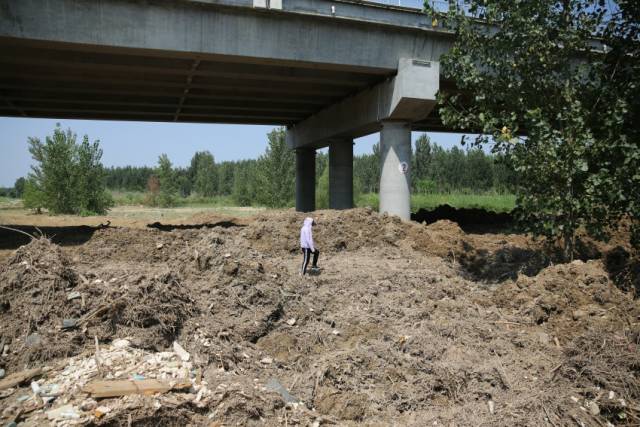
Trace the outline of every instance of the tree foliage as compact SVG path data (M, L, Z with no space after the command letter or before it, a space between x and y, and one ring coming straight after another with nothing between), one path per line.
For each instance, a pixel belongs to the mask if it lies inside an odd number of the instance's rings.
M206 197L213 197L217 192L218 180L216 167L214 157L210 152L206 151L202 152L196 152L191 161L188 175L193 183L193 189L198 195Z
M577 229L584 227L593 236L601 238L626 215L637 218L637 189L640 185L640 175L631 173L638 164L638 139L631 120L637 113L637 99L621 93L637 93L637 67L635 77L630 62L637 61L621 51L594 49L594 37L610 31L612 41L620 37L620 31L609 30L611 12L600 0L536 0L532 1L464 0L460 8L453 8L449 17L457 36L452 50L442 58L443 73L457 85L457 93L440 93L441 115L444 123L455 128L482 133L475 144L495 143L495 150L507 156L519 176L518 201L520 221L533 233L553 239L562 238L566 258L572 258ZM621 84L619 74L628 72L627 83ZM470 18L469 14L482 17L485 23Z
M271 207L281 207L290 206L294 198L295 180L295 153L287 147L285 140L285 133L284 129L276 129L268 134L268 145L264 155L259 158L256 173L257 184L260 190L256 193L256 200L263 205Z
M105 179L103 167L101 163L102 151L99 147L99 142L90 143L87 135L81 144L76 144L76 135L70 129L63 131L58 124L55 129L52 136L47 136L44 142L37 138L28 138L29 151L36 164L32 167L32 171L25 183L25 203L28 207L36 209L47 208L51 213L78 214L103 214L114 203L105 189Z

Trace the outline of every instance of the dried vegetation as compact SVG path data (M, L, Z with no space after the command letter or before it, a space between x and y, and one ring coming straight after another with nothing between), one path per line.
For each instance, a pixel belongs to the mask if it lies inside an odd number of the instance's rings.
M541 245L521 235L466 234L454 223L442 220L430 225L410 224L363 209L341 212L319 212L315 237L321 249L322 274L304 279L298 276L297 235L303 216L292 212L268 212L243 223L221 222L211 228L160 230L109 228L96 231L85 244L60 248L42 237L18 249L12 258L0 265L0 319L5 350L0 362L9 375L35 365L49 367L39 381L41 387L59 384L63 390L48 406L18 415L36 403L27 386L1 395L0 402L5 418L17 417L27 425L47 423L46 412L66 403L77 409L80 419L54 422L94 425L326 425L534 425L638 425L640 413L640 305L629 286L622 290L614 283L619 277L605 266L612 247L599 247L604 258L557 265ZM69 365L80 367L78 383L105 377L125 379L138 375L167 380L187 379L195 384L191 390L175 390L159 395L101 399L98 403L112 409L102 417L80 407L86 396L70 379ZM187 366L171 358L172 341L178 341L192 356ZM94 364L96 336L107 360L101 368ZM126 351L112 345L124 337L130 344ZM63 329L65 319L74 325Z

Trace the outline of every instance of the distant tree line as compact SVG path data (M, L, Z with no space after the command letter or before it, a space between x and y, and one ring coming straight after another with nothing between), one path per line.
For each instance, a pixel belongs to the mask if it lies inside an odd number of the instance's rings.
M103 189L125 192L145 192L144 204L166 207L178 205L184 197L201 198L228 197L239 206L259 205L273 207L293 206L295 196L295 154L286 146L284 129L275 129L267 135L268 142L265 152L258 159L217 162L209 151L196 152L188 167L175 167L165 153L160 156L156 167L118 167L104 168L100 162L102 152L97 142L90 144L86 136L81 144L76 144L75 135L69 131L64 132L58 127L45 143L33 138L29 140L30 151L38 164L27 178L18 179L13 189L5 189L0 195L11 197L23 197L27 206L35 209L46 208L53 212L66 213L102 213L113 203ZM479 149L444 148L433 143L425 133L416 141L412 164L412 188L415 193L463 192L467 193L514 192L517 180L513 170L502 157L486 153ZM380 176L380 147L375 143L372 154L354 156L354 192L356 199L361 194L378 192ZM329 204L329 155L320 151L316 157L316 204L318 208L327 208Z
M243 206L254 204L276 207L291 206L294 200L295 176L295 155L287 146L284 139L284 130L278 129L268 134L268 145L264 154L257 159L216 163L214 156L208 151L196 152L187 168L174 167L166 155L161 156L157 167L116 167L105 169L107 188L122 191L148 191L150 195L148 199L149 204L163 206L174 206L182 196L204 197L229 196L237 204ZM486 153L479 149L464 150L458 147L447 149L433 143L425 133L416 141L413 159L412 178L413 191L417 193L463 192L467 193L504 192L515 192L516 177L505 158ZM380 179L380 155L378 143L372 148L374 153L354 156L354 192L356 196L363 193L377 193ZM317 208L328 208L329 171L328 166L328 154L319 152L316 157Z

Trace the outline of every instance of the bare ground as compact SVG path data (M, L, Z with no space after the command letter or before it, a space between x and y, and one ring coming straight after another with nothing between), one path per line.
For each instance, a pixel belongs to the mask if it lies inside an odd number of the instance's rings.
M321 251L321 275L299 277L298 231L304 216L293 212L270 212L239 221L201 214L195 222L217 224L211 228L192 229L187 227L157 229L99 228L81 245L60 247L40 238L10 254L0 265L0 316L2 339L9 348L0 361L9 374L35 365L52 367L40 381L42 386L60 380L62 367L79 366L92 356L95 336L104 347L120 337L131 341L130 364L170 349L175 339L193 356L185 376L201 376L208 392L172 392L159 396L102 400L112 411L102 418L79 408L85 396L70 384L50 405L55 408L68 401L81 415L79 420L62 422L95 425L354 425L567 426L638 425L640 417L640 305L631 292L619 290L601 258L555 265L553 253L523 235L465 234L456 224L443 220L429 226L407 223L363 209L342 212L320 211L315 236ZM18 400L29 392L28 386L0 400L0 407L8 420L31 402ZM266 387L275 380L302 404L286 404L281 395ZM24 425L43 425L46 407L22 416ZM60 330L63 319L84 319L79 328ZM613 248L601 245L590 252L601 257ZM134 373L113 370L106 375L126 378ZM83 298L66 299L76 290Z

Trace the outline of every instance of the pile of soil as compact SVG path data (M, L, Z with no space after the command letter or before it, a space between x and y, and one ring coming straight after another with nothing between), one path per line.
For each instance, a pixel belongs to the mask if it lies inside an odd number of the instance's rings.
M19 249L11 260L0 266L1 301L10 301L0 316L0 321L13 326L2 333L12 339L8 355L0 359L10 373L38 360L65 361L66 355L92 350L94 335L107 346L114 338L127 338L133 347L147 351L169 351L175 339L192 355L193 367L216 396L198 407L195 391L140 400L134 411L126 398L107 400L113 413L103 420L84 414L90 425L156 425L158 419L169 425L202 424L203 420L214 425L415 425L634 425L639 422L640 302L615 285L602 259L555 265L553 255L527 236L503 234L467 234L455 223L444 220L428 225L408 223L365 209L317 212L314 237L321 252L319 275L300 277L298 237L304 215L289 211L269 212L253 218L204 227L157 227L147 230L112 228L99 230L82 246L60 248L41 238ZM67 351L23 359L16 341L36 332L45 340L56 340ZM36 327L25 331L30 306L38 295L52 295ZM61 331L58 324L66 317L91 318L72 331ZM84 294L85 308L78 299L66 300L72 290ZM36 425L42 414L36 410L26 419ZM24 270L23 260L38 268ZM38 273L52 278L36 281Z
M2 326L2 341L8 349L7 356L2 358L2 364L10 372L57 358L77 354L89 343L93 343L96 337L102 341L125 335L136 335L140 346L147 348L163 347L172 342L185 320L195 312L195 305L177 275L171 272L160 274L156 271L141 269L130 271L114 271L111 277L99 279L92 270L79 272L73 260L59 247L45 237L33 239L30 243L19 248L5 265L0 266L0 322Z

